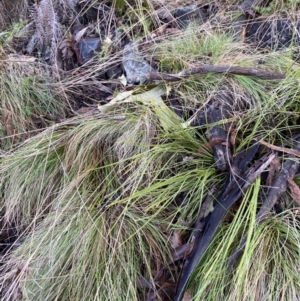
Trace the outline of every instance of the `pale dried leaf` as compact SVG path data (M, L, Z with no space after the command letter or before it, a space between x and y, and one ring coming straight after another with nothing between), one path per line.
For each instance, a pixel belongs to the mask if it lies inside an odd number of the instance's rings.
M193 297L192 296L192 289L190 288L188 289L187 289L183 296L182 301L192 301Z
M119 77L119 79L122 85L125 86L127 85L127 79L125 75L123 73L123 75Z
M171 246L174 250L175 249L183 245L183 237L182 239L181 231L179 229L175 229L173 232L173 233L170 240Z
M135 94L139 91L139 87L135 90L123 92L119 94L114 98L107 104L98 106L99 112L106 113L113 109L119 102L126 103L136 103L138 102L150 107L154 110L163 128L167 131L174 131L174 125L181 125L182 119L173 111L165 104L161 96L168 94L168 90L169 88L162 85L158 85L152 89L148 91L143 92L139 94Z
M23 55L19 55L11 54L12 55L8 55L10 63L11 62L35 62L37 59L35 57Z
M86 27L82 29L74 36L75 41L78 42L79 42L86 32L88 28L89 27Z
M150 99L154 100L159 102L161 98L160 96L164 94L165 94L165 90L161 86L157 86L151 90L140 94L134 95L132 94L136 93L136 90L127 91L120 93L107 104L103 105L99 105L98 108L100 112L105 113L109 112L112 109L119 103L130 102L134 102L139 101L145 104L150 101Z
M107 113L113 109L117 104L121 102L125 102L125 101L128 97L134 93L134 90L130 91L127 91L120 93L108 103L103 105L98 105L98 110L102 113Z

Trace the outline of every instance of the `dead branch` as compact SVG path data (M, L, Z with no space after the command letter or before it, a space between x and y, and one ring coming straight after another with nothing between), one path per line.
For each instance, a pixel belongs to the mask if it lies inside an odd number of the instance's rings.
M283 164L282 168L277 177L274 181L271 188L258 213L256 218L257 222L262 222L267 216L271 210L274 206L276 202L282 194L286 191L288 182L289 179L293 179L299 167L299 161L295 159L294 155L287 160Z
M271 149L292 155L296 156L296 157L300 158L300 151L297 151L299 150L284 147L280 147L269 143L261 139L258 142L263 145L266 146Z
M278 73L274 73L263 70L258 69L249 67L231 66L221 66L202 64L195 67L184 70L176 74L168 74L156 72L150 72L147 76L148 80L158 80L173 81L177 81L195 74L206 74L211 72L215 73L230 74L236 75L253 76L259 77L265 79L284 79L286 74Z
M178 81L182 79L178 74L168 74L156 72L151 72L147 74L148 81L149 80L151 81L156 80L173 81Z

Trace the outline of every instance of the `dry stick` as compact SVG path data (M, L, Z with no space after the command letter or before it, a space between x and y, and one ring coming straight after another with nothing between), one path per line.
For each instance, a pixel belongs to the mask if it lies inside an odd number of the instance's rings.
M178 81L182 79L178 74L173 74L175 75L162 73L156 72L151 72L147 74L147 79L150 80L156 80L173 81Z
M273 182L272 187L269 191L267 196L264 201L259 211L256 216L256 224L262 223L267 217L274 206L276 202L282 194L286 191L289 179L293 179L299 167L299 161L295 160L295 156L289 156L287 160L283 164L282 168L277 177ZM238 248L234 252L228 259L228 266L233 267L242 254L247 240L247 234L242 237L242 238ZM295 148L300 150L300 143L298 142Z
M281 79L285 78L285 75L280 73L273 73L255 68L250 67L230 66L219 66L203 64L183 71L178 74L180 76L188 76L192 74L206 73L210 72L221 73L235 74L236 75L255 76L262 77L268 79Z
M279 152L287 153L291 155L293 155L300 158L300 151L293 149L284 147L280 147L269 143L261 139L257 141L259 142L259 143L267 147L276 151L281 151ZM254 140L256 140L255 138Z
M249 76L255 76L260 77L266 79L284 79L286 74L278 73L273 73L255 68L248 67L232 66L220 66L203 64L195 67L184 70L176 74L167 74L156 72L151 72L147 74L148 80L157 80L174 81L178 81L184 78L194 74L206 74L210 72L227 74L231 74Z

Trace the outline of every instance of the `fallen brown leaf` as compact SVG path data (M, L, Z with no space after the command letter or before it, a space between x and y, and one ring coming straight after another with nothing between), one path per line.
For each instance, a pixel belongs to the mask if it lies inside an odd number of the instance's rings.
M292 195L296 202L300 205L300 187L292 180L294 179L288 179L288 186L290 190Z
M182 232L178 229L175 229L173 232L173 233L170 240L171 246L174 250L175 249L182 246L183 244L183 239L181 233Z
M184 294L182 301L192 301L193 297L192 293L192 289L190 287L189 290L188 288Z
M277 158L274 158L270 164L268 176L266 181L266 185L270 187L272 186L272 183L279 172L281 168L281 162L280 158L276 157Z
M168 263L171 263L187 257L189 256L193 249L194 245L193 241L192 243L188 243L184 245L178 247L173 250L172 255L172 260Z
M15 135L15 131L13 126L12 123L12 114L10 112L6 112L4 116L4 125L6 129L9 136L13 136Z

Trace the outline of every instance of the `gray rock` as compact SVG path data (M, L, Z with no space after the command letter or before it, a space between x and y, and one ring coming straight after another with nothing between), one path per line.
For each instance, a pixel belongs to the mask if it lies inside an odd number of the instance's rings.
M77 45L83 62L84 63L97 56L97 53L101 51L101 42L100 38L87 38L80 40Z
M143 59L141 55L138 52L137 47L132 43L128 43L124 48L123 56L122 60L123 68L126 74L127 82L127 83L132 84L144 83L147 79L148 79L147 74L152 71L152 68L147 61Z
M110 79L115 79L122 75L122 73L123 71L121 66L119 65L117 66L116 66L109 68L106 72L107 77Z
M264 18L260 18L251 23L247 26L246 33L246 37L248 41L256 43L258 48L269 48L273 50L280 50L290 46L293 42L296 46L300 44L300 37L299 32L300 28L300 24L299 20L293 21L289 19L268 20Z
M187 6L182 6L177 9L174 14L174 16L176 19L180 28L185 28L193 21L200 25L206 22L207 21L207 17L205 12L200 8L195 5L191 5Z

